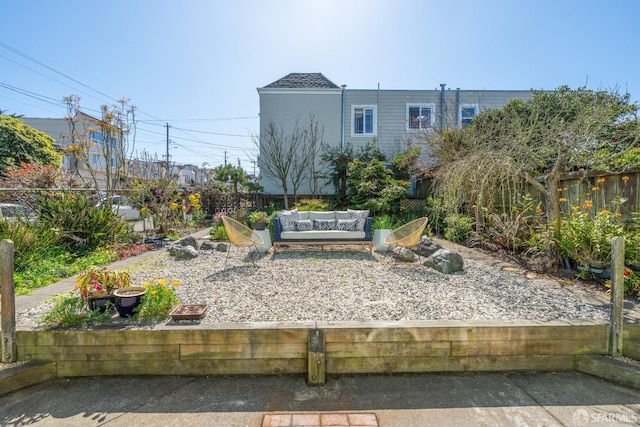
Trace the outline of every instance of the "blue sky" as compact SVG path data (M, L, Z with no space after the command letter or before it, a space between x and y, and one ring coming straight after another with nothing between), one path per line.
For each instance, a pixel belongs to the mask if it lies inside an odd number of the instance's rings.
M407 0L219 0L112 0L108 2L69 0L0 0L0 111L31 117L64 117L63 96L77 94L89 114L124 97L138 108L139 126L135 149L164 155L167 121L170 125L170 156L179 163L219 165L226 160L252 172L253 145L251 135L259 133L259 98L256 90L292 72L321 72L336 84L358 89L436 89L442 82L455 89L554 89L562 85L629 92L633 100L640 100L640 0L593 1L589 0L459 0L455 1Z

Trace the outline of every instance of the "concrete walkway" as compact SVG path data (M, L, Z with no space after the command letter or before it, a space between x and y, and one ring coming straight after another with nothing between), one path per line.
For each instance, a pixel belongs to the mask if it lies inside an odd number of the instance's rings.
M0 397L0 426L40 425L47 426L225 426L318 426L322 420L342 423L330 425L347 425L344 420L358 420L366 425L409 427L436 426L615 426L640 424L640 391L623 387L577 372L564 373L427 375L361 376L331 377L323 387L309 387L302 377L113 377L60 379L40 384Z

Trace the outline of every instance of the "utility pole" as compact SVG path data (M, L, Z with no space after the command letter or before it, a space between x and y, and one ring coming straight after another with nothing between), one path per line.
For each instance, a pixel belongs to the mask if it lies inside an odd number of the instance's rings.
M227 152L225 149L224 154L224 164L226 168L227 165Z
M169 125L170 124L166 123L166 177L169 177L169 141L170 143L169 136Z

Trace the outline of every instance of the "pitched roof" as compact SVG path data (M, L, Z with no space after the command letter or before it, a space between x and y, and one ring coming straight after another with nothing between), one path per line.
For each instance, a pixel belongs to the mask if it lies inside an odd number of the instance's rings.
M264 87L267 88L330 88L334 89L340 87L328 79L321 73L291 73L286 76Z

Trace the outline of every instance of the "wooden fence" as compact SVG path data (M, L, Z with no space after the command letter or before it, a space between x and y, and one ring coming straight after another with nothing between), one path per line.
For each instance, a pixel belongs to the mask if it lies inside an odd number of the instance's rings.
M610 173L594 172L585 174L580 172L569 173L561 179L559 195L561 214L569 214L573 206L591 206L594 213L603 210L618 212L628 221L632 220L635 213L640 211L640 196L637 191L640 186L640 171L628 171L623 173ZM533 199L542 203L542 209L545 209L544 196L532 186L528 184L513 189L511 195L516 193L521 195L530 194ZM416 192L417 197L425 199L433 194L434 178L427 178L418 182ZM508 208L509 195L495 195L494 208L500 210Z

